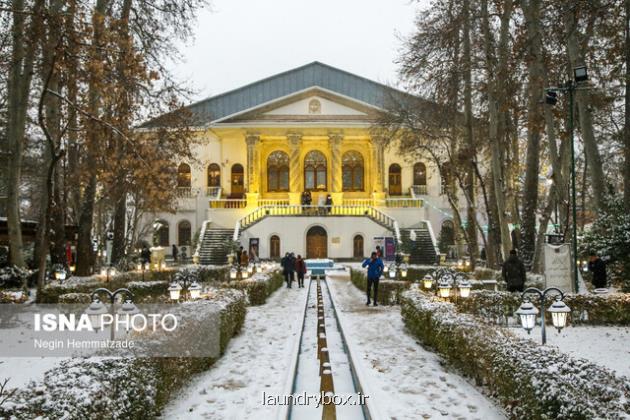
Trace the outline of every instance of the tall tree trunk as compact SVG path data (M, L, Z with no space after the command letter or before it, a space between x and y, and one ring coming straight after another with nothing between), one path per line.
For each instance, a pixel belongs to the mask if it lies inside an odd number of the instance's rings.
M468 248L473 270L479 253L478 248L476 221L475 194L475 177L472 157L475 152L475 148L473 132L472 95L472 70L471 41L470 4L469 0L464 0L462 12L463 16L463 70L464 92L464 108L465 150L464 154L468 159L465 170L465 186L468 197L467 202L468 206L467 211L467 223L466 227L468 240Z
M625 158L624 175L624 203L626 211L630 213L630 0L625 0L625 113L624 136L624 154Z
M538 204L538 181L540 169L540 148L541 136L544 125L544 109L541 105L544 78L542 63L542 40L539 28L540 20L540 0L524 0L521 2L525 18L527 34L528 105L526 171L523 192L523 207L521 233L521 254L526 267L531 268L535 259L537 214Z
M507 0L504 5L504 9L501 18L501 24L499 44L499 63L495 66L494 51L494 38L490 29L488 13L488 1L484 0L481 4L482 22L482 29L484 37L484 45L486 60L488 92L489 136L491 152L491 173L493 185L493 194L496 200L496 216L500 235L501 255L503 259L507 258L510 249L511 241L506 219L505 187L504 182L505 175L503 165L505 150L501 140L505 137L505 115L507 111L505 96L507 73L507 51L509 31L509 21L512 10L512 0Z
M44 0L36 0L31 11L31 21L28 29L25 24L25 17L29 15L23 0L13 0L12 5L14 11L11 33L12 50L11 55L7 91L7 143L9 152L7 182L7 219L10 250L10 264L24 268L25 264L23 253L23 241L21 229L20 204L20 195L21 173L28 102L39 35L42 26L41 21L42 9Z
M86 147L87 161L91 163L88 168L88 181L83 194L81 210L79 218L77 249L77 266L76 270L78 275L89 275L92 271L94 260L94 253L92 249L92 230L97 183L96 160L98 154L99 142L104 131L93 118L88 118L86 130ZM93 27L93 39L89 59L100 63L103 59L102 45L103 39L105 14L110 0L97 0L92 19ZM101 82L99 72L92 72L89 77L88 90L88 111L91 116L98 116L100 109Z
M586 157L589 162L591 182L593 193L593 203L596 211L604 209L605 205L606 185L606 181L594 131L591 107L592 102L590 93L586 90L577 90L575 93L575 100L578 111L580 132L583 140L585 153ZM566 38L566 44L571 66L574 68L585 64L584 54L578 38L578 34L576 14L578 8L573 1L569 1L565 5L563 16Z

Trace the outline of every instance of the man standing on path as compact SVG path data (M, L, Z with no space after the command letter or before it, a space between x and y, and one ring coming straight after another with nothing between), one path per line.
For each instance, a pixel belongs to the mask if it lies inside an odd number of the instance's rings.
M377 300L378 286L379 280L384 268L384 265L381 259L378 257L376 252L372 252L370 259L365 259L362 265L363 268L368 267L367 274L367 301L366 305L370 306L371 300L371 292L372 286L374 290L373 297L373 305L378 307Z
M283 258L281 260L282 272L285 278L285 280L287 284L287 288L291 288L291 284L292 276L290 269L291 261L290 254L287 252Z
M509 258L504 263L502 269L502 275L507 284L507 290L510 292L523 292L526 276L526 270L522 261L518 258L516 250L511 250Z
M591 252L589 256L588 269L592 274L592 283L594 288L607 288L607 280L606 267L604 262L595 252Z

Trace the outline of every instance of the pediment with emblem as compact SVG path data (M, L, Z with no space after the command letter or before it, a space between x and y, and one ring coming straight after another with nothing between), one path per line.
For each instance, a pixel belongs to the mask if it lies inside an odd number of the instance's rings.
M238 115L234 115L220 121L222 123L260 121L371 121L377 119L378 112L376 108L344 96L320 89L316 88L285 97L246 111Z

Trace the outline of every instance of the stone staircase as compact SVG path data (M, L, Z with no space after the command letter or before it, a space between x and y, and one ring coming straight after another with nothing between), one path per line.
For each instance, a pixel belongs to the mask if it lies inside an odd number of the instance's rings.
M437 259L437 255L435 249L429 230L425 227L419 227L417 228L401 228L400 231L402 241L405 245L409 243L411 244L410 258L409 259L410 264L432 265L436 263ZM415 233L416 237L416 241L411 241L410 237L412 229Z
M212 226L208 226L205 231L203 236L199 253L199 260L202 265L226 265L228 260L227 258L228 250L227 246L233 238L234 231L233 229L223 228Z

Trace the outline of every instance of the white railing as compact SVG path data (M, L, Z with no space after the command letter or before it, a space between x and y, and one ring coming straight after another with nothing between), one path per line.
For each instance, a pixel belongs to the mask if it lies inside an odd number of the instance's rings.
M343 201L343 205L346 206L374 206L375 204L375 200L371 198L344 198Z
M439 247L437 242L436 237L432 228L431 223L427 220L425 223L428 231L430 235L432 243L434 247L436 254L437 255L441 254L440 253Z
M247 199L219 199L215 200L209 200L209 207L213 209L236 209L245 208L247 204Z
M386 227L395 233L397 240L400 240L400 231L396 220L374 207L357 205L357 206L334 205L330 206L314 206L289 205L285 206L262 206L257 208L236 222L235 229L235 238L238 231L244 230L260 220L268 216L307 216L318 217L341 216L365 216Z
M204 220L202 224L202 225L196 248L194 255L195 256L199 256L200 254L201 246L204 239L204 238L208 223L210 223L208 220Z
M176 194L178 198L190 198L194 196L195 194L197 192L190 187L177 187L176 190Z
M240 222L238 219L235 224L234 232L233 237L233 241L236 242L238 241L240 233Z
M289 204L289 199L258 199L257 203L259 207L260 206L288 206Z
M421 208L423 205L423 200L419 198L395 198L389 197L384 200L382 200L380 205L384 205L385 207L394 208Z
M415 198L420 195L426 195L428 194L427 189L427 185L414 185L410 187L411 196Z
M217 200L221 198L222 191L222 187L207 187L206 194L207 197L211 200Z

